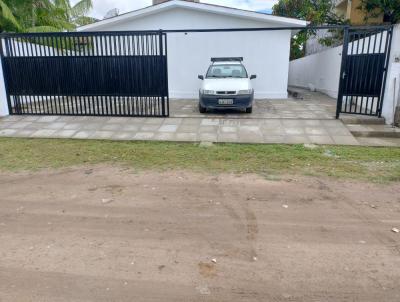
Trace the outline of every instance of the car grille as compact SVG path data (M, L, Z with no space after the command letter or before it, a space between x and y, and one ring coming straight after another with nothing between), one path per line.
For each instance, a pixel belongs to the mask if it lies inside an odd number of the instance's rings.
M220 95L232 95L236 94L236 91L217 91L217 94Z

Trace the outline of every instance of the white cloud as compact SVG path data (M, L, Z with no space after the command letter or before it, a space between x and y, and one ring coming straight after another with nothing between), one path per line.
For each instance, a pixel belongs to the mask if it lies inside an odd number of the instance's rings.
M93 0L94 7L90 15L97 18L102 19L105 14L110 10L114 8L118 8L121 14L123 13L149 6L152 4L152 0ZM261 10L270 9L278 0L200 0L201 2L243 9L257 11ZM75 3L79 0L74 0L71 2Z
M106 13L110 10L115 8L119 9L119 12L122 13L128 12L148 6L152 4L152 0L93 0L93 9L90 15L91 15L97 18L102 19Z

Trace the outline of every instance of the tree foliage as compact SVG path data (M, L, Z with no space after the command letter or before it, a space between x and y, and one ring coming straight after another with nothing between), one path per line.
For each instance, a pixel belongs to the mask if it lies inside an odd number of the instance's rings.
M69 0L0 0L0 31L17 32L32 32L55 31L73 31L78 26L90 23L95 20L86 15L92 7L92 0L81 0L73 6Z
M370 18L375 18L383 14L385 22L390 22L391 24L395 24L400 22L400 0L361 0L361 4L358 8L367 12L366 17L366 22Z
M0 28L6 24L10 24L14 27L18 29L21 27L19 23L15 17L12 11L4 0L0 0Z
M286 17L301 19L308 21L310 25L341 24L345 23L345 21L334 13L334 2L331 0L279 0L273 7L273 14ZM316 34L315 31L309 30L302 30L294 36L291 41L291 59L295 59L304 56L306 42L309 37ZM333 44L332 40L337 38L338 33L332 32L329 38L326 38L320 41L323 44Z

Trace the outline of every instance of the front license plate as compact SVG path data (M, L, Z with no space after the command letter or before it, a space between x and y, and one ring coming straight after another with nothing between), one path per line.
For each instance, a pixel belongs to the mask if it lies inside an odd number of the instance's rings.
M232 105L233 103L233 99L219 99L218 102L219 105Z

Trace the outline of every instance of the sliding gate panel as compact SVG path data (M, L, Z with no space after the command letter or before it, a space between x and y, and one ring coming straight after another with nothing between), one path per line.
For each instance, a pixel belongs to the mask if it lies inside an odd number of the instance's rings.
M10 114L67 115L120 116L158 116L163 117L169 115L167 65L166 34L161 32L132 33L128 32L113 32L109 33L64 33L20 34L1 36L1 52Z
M392 36L392 27L370 27L363 29L345 29L344 42L342 54L341 78L339 84L338 104L336 117L341 113L346 113L377 116L381 116L387 68L390 52L390 48Z

